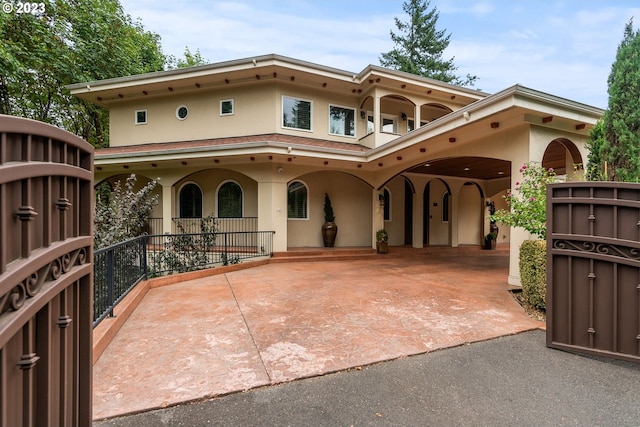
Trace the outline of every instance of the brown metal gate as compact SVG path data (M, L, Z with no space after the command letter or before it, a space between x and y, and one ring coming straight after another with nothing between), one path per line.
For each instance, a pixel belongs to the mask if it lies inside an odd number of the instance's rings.
M640 184L616 183L575 182L548 185L547 193L547 346L555 348L640 362Z
M26 119L0 115L0 426L91 426L92 302L92 182L93 148L83 140L52 126Z

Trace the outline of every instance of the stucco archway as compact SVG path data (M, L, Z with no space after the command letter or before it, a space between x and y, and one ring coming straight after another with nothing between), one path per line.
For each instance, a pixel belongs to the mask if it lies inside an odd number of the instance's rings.
M484 195L482 189L477 183L468 181L460 189L458 195L458 245L473 245L482 244L483 240L484 218Z
M575 171L582 170L584 163L579 150L573 142L565 138L557 138L549 143L545 150L542 160L542 166L545 168L553 168L557 175L565 175L568 177Z

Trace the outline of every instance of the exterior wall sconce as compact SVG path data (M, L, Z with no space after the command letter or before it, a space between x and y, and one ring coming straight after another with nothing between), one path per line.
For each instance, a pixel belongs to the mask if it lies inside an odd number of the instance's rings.
M362 111L361 109L360 114L361 119L365 119L366 113L363 109Z
M383 194L379 194L378 196L379 200L379 203L380 207L384 207L385 203L384 196Z
M401 117L403 121L406 121L407 120L407 116L406 113L402 112L404 113L401 113Z

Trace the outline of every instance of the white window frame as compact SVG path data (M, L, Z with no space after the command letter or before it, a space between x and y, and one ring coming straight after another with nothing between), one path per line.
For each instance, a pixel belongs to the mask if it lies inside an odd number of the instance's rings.
M176 108L175 112L176 118L181 121L182 121L186 120L189 116L189 108L185 105L180 105ZM184 108L186 109L187 113L185 116L186 117L180 117L179 114L180 109L181 109Z
M396 115L387 114L383 113L382 115L381 113L380 126L380 132L390 134L398 134L398 116ZM393 130L394 131L390 132L384 130L384 124L383 124L385 119L389 119L393 121Z
M329 104L328 109L328 124L329 128L328 133L331 135L340 136L344 137L355 138L357 134L357 120L356 109L351 107L344 106L336 104ZM332 107L341 109L345 110L349 110L353 111L353 135L351 135L340 133L335 133L331 132L331 109Z
M299 179L295 179L287 184L287 220L296 221L309 221L310 219L309 215L310 201L310 195L309 186L303 181ZM293 218L289 217L288 207L290 206L288 204L289 186L296 182L298 182L304 186L306 190L306 210L304 218Z
M222 99L224 100L220 100L220 106L219 115L222 116L230 116L235 114L235 106L234 99ZM228 103L226 102L230 103L231 107L231 112L229 113L224 113L223 110L223 103Z
M309 99L305 99L303 98L285 95L282 95L281 104L281 112L280 121L281 127L285 129L289 129L306 132L313 132L313 101ZM302 101L310 103L310 112L309 125L310 129L299 128L286 126L284 124L285 103L285 99L288 99L296 101Z
M137 125L146 125L148 122L148 114L147 109L143 109L141 110L136 110L134 114L134 124ZM143 121L138 121L138 114L140 113L144 113L144 116L145 120Z

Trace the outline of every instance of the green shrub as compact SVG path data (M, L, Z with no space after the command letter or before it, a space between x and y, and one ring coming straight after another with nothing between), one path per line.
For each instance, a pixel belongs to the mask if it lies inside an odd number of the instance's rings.
M522 243L519 252L519 268L521 284L523 289L523 295L527 304L538 309L545 310L546 306L546 242L543 240L527 240Z

